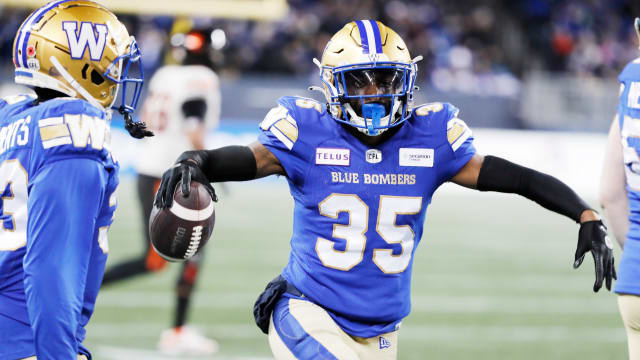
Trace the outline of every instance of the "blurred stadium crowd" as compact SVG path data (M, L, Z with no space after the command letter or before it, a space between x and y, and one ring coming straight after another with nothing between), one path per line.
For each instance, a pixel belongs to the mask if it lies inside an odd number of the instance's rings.
M325 43L345 23L354 19L367 18L378 19L398 31L411 46L412 55L424 55L419 74L421 82L427 81L433 87L442 91L458 91L463 93L517 97L526 71L541 70L585 77L614 78L628 60L637 56L637 41L632 29L633 14L640 12L640 7L627 0L487 0L483 1L463 0L402 1L368 0L340 1L289 0L290 12L283 20L275 22L260 22L243 20L191 19L196 27L210 29L209 55L215 70L224 75L247 73L293 74L298 77L315 76L315 67L310 59L321 55ZM143 50L146 71L150 73L163 63L164 44L184 42L184 37L172 36L173 18L165 16L120 16L136 36ZM5 54L10 53L14 33L29 10L5 8L0 14L0 50ZM7 56L3 57L7 71L12 70Z
M482 1L465 0L405 1L366 0L348 1L332 0L326 1L290 0L291 11L283 21L271 23L240 21L200 21L213 30L211 57L218 72L250 72L286 73L304 76L316 72L310 59L321 55L324 46L332 34L347 22L357 18L372 18L380 20L398 31L411 46L413 56L422 54L425 58L420 75L422 81L428 80L432 86L444 91L455 90L470 93L517 96L519 82L525 69L536 69L563 72L580 76L615 77L627 61L637 56L636 38L632 28L632 2L621 0L532 0L510 1L504 0ZM150 66L156 66L159 61L158 39L166 36L171 22L160 18L132 18Z

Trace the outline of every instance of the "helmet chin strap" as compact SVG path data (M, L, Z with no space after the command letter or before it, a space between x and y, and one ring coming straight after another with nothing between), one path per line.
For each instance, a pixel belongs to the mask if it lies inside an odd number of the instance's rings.
M86 100L92 105L104 111L105 109L102 105L81 86L62 65L54 55L49 58L55 68L61 75L70 85L77 92Z

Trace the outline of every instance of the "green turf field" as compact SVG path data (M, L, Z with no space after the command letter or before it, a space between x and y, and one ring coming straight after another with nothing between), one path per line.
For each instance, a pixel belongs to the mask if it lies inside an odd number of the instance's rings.
M592 293L593 261L587 258L579 271L571 268L578 227L569 220L549 212L517 196L468 193L437 193L428 211L424 235L417 251L413 274L413 311L401 326L399 359L474 359L478 360L513 359L625 359L626 341L614 295L608 292ZM206 262L191 315L192 323L219 341L222 350L216 359L270 359L270 353L266 338L253 323L252 312L253 302L266 283L277 274L287 261L292 202L284 180L252 184L231 184L228 193L220 193L215 231L211 243L207 246ZM94 351L97 359L164 359L154 351L158 335L171 321L173 300L172 292L178 265L172 265L168 271L118 284L101 292L93 319L89 326L86 344ZM119 191L119 206L115 222L110 232L110 265L142 250L140 224L136 199L130 178L124 178Z

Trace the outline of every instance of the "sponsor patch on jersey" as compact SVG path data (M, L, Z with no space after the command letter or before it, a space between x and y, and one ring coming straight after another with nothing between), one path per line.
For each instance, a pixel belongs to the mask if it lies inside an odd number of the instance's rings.
M382 161L382 154L380 150L374 149L370 149L366 151L365 156L367 162L374 164L378 163Z
M350 150L341 148L316 148L315 163L318 165L329 165L350 166Z
M434 149L420 148L399 148L399 165L402 166L427 167L433 167L434 161Z

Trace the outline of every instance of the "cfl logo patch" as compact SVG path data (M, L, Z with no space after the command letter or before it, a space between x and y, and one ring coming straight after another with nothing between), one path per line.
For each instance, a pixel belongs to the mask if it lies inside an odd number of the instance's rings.
M380 150L374 149L370 149L365 152L366 161L373 164L378 163L382 161L382 154Z
M391 342L383 337L381 335L379 338L379 349L383 349L391 347Z
M81 22L79 30L78 29L78 21L63 21L62 26L66 34L72 59L83 59L87 46L89 49L90 59L93 61L99 61L102 57L106 43L108 29L105 24L96 24L89 22Z

